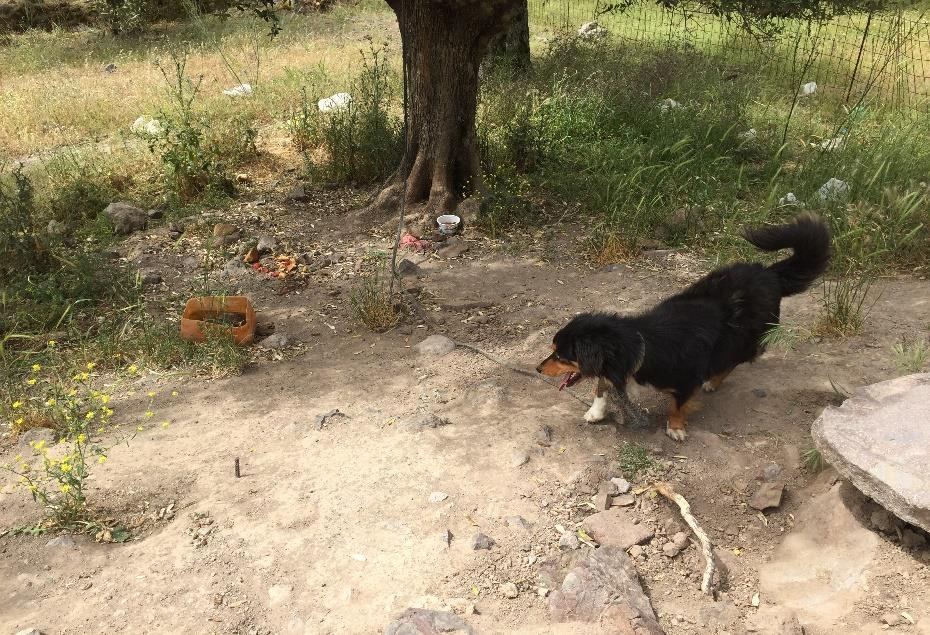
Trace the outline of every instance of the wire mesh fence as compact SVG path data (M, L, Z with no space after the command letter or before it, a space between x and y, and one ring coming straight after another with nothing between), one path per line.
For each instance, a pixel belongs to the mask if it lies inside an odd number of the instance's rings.
M876 100L889 107L920 113L930 112L930 15L917 9L838 16L826 21L783 20L774 34L749 33L740 23L713 15L697 5L684 5L673 10L666 10L652 2L640 2L622 11L600 13L598 8L603 5L595 0L529 0L531 30L554 32L577 32L581 25L594 20L618 40L661 46L692 47L708 55L716 56L729 68L741 68L763 73L786 90L800 90L803 83L816 82L818 91L832 93L851 105L865 99Z

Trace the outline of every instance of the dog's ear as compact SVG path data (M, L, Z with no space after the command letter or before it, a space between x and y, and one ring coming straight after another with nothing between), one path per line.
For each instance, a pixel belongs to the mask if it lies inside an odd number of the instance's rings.
M604 367L604 351L601 345L590 340L585 339L581 339L576 342L575 351L577 363L583 375L589 377L598 377L603 375Z

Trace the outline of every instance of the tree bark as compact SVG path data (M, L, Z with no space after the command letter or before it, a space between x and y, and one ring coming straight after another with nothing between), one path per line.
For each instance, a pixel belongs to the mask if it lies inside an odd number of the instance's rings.
M497 36L492 44L488 57L488 61L493 59L508 64L517 69L528 69L531 62L530 53L528 5L527 0L522 0L518 5L516 11L507 28Z
M406 204L411 205L425 204L429 212L444 213L453 211L460 201L483 187L475 121L477 105L479 67L494 36L507 26L514 12L526 0L387 0L398 19L408 74L405 80L408 97L408 117L404 156L399 167L376 198L372 207L386 211L396 209L406 181Z

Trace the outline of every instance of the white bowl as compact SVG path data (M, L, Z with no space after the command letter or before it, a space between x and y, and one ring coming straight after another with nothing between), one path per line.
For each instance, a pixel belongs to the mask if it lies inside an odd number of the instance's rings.
M460 217L449 214L447 215L442 215L437 218L440 233L448 235L455 233L461 221Z

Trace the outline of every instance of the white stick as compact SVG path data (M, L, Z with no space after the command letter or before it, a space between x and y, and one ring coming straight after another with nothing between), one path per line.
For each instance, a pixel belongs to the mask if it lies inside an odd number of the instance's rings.
M715 560L712 543L707 535L697 522L691 512L691 506L683 496L674 491L670 484L663 482L659 482L654 487L657 492L677 504L683 518L699 540L706 563L701 585L702 592L713 597L713 576L716 569Z

